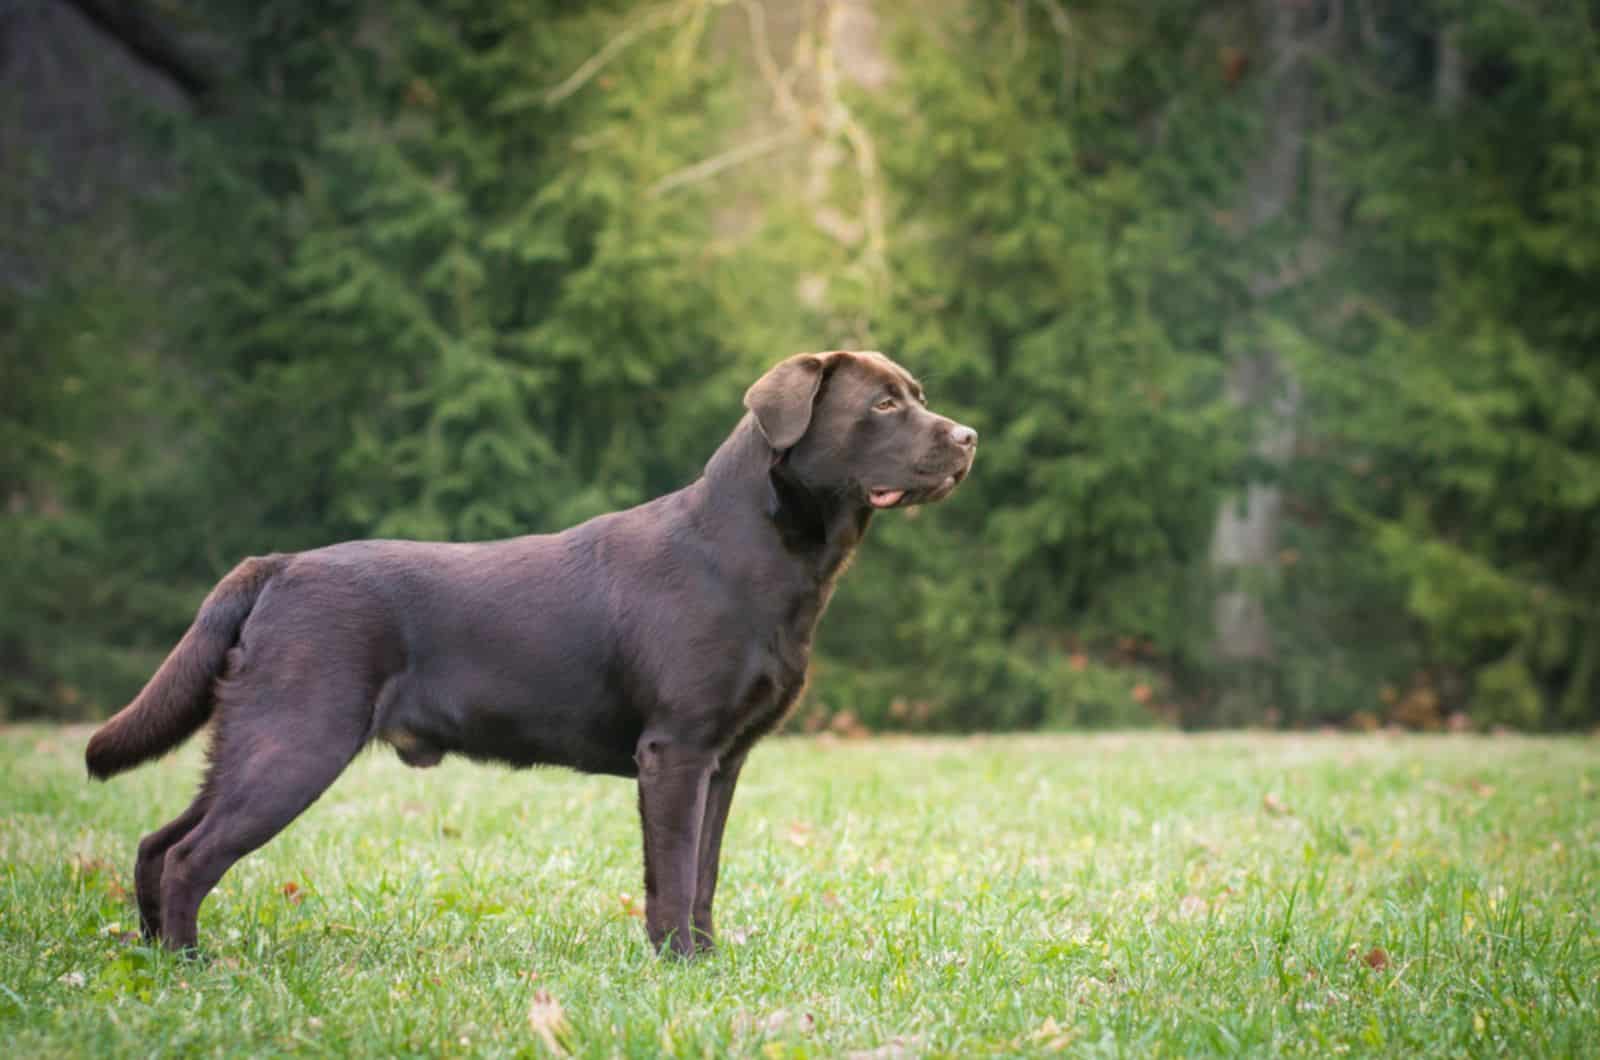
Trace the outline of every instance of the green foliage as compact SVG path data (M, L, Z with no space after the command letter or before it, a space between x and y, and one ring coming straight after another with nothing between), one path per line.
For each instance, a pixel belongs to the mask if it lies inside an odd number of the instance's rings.
M958 25L908 25L899 48L906 83L878 120L902 125L884 156L900 204L891 293L874 336L922 373L937 407L980 430L980 468L949 506L875 530L873 562L889 574L845 586L823 644L864 671L904 661L901 687L945 704L933 717L953 725L1128 724L1155 720L1129 693L1140 676L1115 679L1123 694L1108 701L1106 685L1091 692L1055 645L1074 636L1103 644L1130 637L1152 640L1180 660L1193 653L1195 595L1174 590L1204 554L1206 532L1231 454L1229 429L1219 408L1221 353L1201 330L1172 321L1217 312L1218 290L1190 249L1197 225L1167 184L1169 159L1114 131L1150 49L1170 45L1160 24L1097 54L1092 70L1075 70L1054 46L1042 10L1021 27L999 9L973 12Z
M322 123L291 184L248 185L244 197L267 197L273 260L268 281L212 319L224 357L241 372L237 412L273 433L239 440L227 463L249 466L315 432L288 471L320 466L319 498L307 513L342 533L478 539L558 527L680 484L690 468L655 453L676 454L674 430L704 444L694 396L729 358L714 336L705 288L687 275L704 234L703 210L670 209L635 190L688 159L694 143L670 136L629 137L630 128L671 127L674 113L714 110L715 85L708 72L657 48L613 65L591 95L556 108L542 101L554 72L577 65L626 12L562 15L560 5L458 4L404 11L368 48L334 58Z
M1370 3L1304 43L1316 62L1309 183L1272 223L1244 231L1237 217L1275 116L1274 73L1306 55L1271 56L1251 5L1172 0L1142 5L949 3L940 15L883 4L875 42L892 76L878 86L823 75L836 55L823 20L765 11L778 82L755 54L749 5L473 1L213 4L203 20L233 50L224 106L149 124L150 143L180 174L164 197L113 204L39 253L53 282L0 302L0 548L0 712L68 717L100 715L126 699L180 633L205 587L243 555L376 535L474 540L557 528L683 485L740 415L739 393L771 361L800 349L881 347L922 375L936 407L980 430L978 469L948 505L881 517L824 623L812 714L848 712L871 726L952 728L1337 721L1429 704L1407 720L1436 725L1447 712L1538 728L1600 721L1600 314L1592 297L1600 261L1600 63L1585 6ZM1279 466L1252 449L1252 412L1228 400L1229 364L1249 349L1271 349L1304 393L1293 458ZM1273 561L1219 572L1209 551L1219 503L1266 481L1284 491ZM1221 587L1266 601L1272 657L1225 665L1214 652L1213 605ZM1324 260L1266 295L1258 278L1295 261L1313 235ZM1439 86L1447 36L1462 57L1456 102Z
M1526 665L1516 656L1509 657L1482 668L1477 672L1474 693L1474 716L1482 725L1521 728L1535 727L1540 723L1543 707L1539 690Z
M1307 463L1299 483L1309 503L1335 521L1323 544L1382 565L1393 613L1374 622L1370 637L1413 642L1415 655L1435 668L1478 677L1460 682L1455 706L1500 723L1537 727L1600 718L1590 645L1600 639L1600 535L1596 534L1600 497L1600 320L1592 295L1599 262L1600 73L1590 15L1578 4L1553 4L1539 15L1496 5L1442 10L1436 18L1458 20L1460 46L1479 89L1455 112L1426 91L1394 91L1380 108L1365 101L1330 135L1329 152L1362 195L1348 258L1318 296L1336 311L1301 315L1310 338L1299 360L1319 400L1320 453Z

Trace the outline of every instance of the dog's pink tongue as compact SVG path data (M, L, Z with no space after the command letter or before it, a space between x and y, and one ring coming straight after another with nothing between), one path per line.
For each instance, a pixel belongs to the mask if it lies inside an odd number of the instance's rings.
M876 508L888 508L897 503L905 494L905 490L887 489L872 489L869 494L869 501Z

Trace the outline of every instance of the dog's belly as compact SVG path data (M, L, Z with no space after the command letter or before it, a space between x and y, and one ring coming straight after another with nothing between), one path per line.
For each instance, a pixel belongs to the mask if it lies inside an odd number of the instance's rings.
M381 709L377 737L391 744L406 764L422 768L437 764L446 754L455 753L480 761L498 762L514 766L557 765L585 772L634 777L637 767L633 756L642 726L627 710L597 689L574 687L495 687L501 683L446 682L443 689L413 677L398 679L400 686L387 693L388 709Z

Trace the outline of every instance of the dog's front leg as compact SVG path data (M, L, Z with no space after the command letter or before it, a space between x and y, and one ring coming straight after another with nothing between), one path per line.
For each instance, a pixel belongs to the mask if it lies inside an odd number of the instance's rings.
M712 910L718 876L722 839L734 791L744 759L742 755L720 762L709 781L705 812L699 843L699 855L696 877L696 894L693 911L693 925L696 949L709 950L714 944L715 935Z
M658 735L645 734L636 749L645 869L646 927L650 939L659 951L669 948L681 957L694 954L691 913L696 894L696 869L709 780L716 763L716 753L675 742Z

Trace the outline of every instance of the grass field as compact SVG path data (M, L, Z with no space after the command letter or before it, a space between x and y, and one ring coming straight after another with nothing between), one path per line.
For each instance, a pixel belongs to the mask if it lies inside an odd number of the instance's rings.
M276 841L235 868L201 911L202 962L173 958L136 942L129 873L137 837L183 808L198 771L197 749L102 786L82 778L83 730L12 728L0 732L0 1032L7 1056L202 1054L488 1054L837 1056L1268 1053L1600 1055L1600 742L1523 739L1136 735L825 743L780 738L754 753L734 805L718 905L721 950L692 964L656 960L642 936L636 813L629 783L549 771L515 773L463 763L410 772L387 753L365 755L318 804Z

